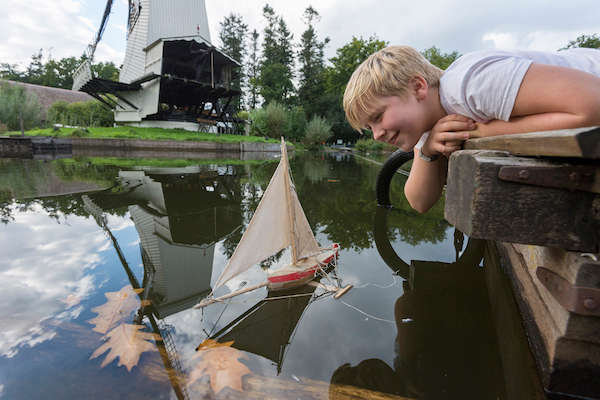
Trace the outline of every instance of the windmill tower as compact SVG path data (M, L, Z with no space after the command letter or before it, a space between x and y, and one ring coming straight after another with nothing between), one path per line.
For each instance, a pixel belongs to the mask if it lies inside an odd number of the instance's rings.
M81 79L74 78L74 88L88 93L115 108L115 122L126 125L177 128L197 130L199 124L213 126L219 122L231 120L226 110L233 97L239 96L240 92L232 88L231 84L240 67L239 63L217 49L211 44L205 0L129 0L129 9L126 54L118 83L97 78L88 73Z

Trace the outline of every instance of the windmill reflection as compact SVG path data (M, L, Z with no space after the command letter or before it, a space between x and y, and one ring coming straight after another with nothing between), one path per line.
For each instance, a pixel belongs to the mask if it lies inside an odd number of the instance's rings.
M146 316L154 332L161 335L164 344L158 344L160 353L178 399L189 398L185 386L185 376L172 335L174 328L164 322L164 318L191 307L208 294L212 278L215 245L233 233L242 225L240 182L235 167L186 167L182 168L158 168L119 172L120 187L118 191L105 191L82 196L85 208L96 220L109 237L133 288L143 288L141 300L151 300L151 305L140 309L135 322L139 324ZM140 237L140 248L144 269L143 281L141 285L124 257L118 242L108 226L105 211L126 205Z

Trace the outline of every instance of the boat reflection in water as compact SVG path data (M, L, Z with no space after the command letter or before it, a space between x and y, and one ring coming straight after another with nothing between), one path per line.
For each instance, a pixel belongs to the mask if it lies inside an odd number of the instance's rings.
M162 343L156 342L176 395L181 399L189 397L184 384L186 379L173 336L174 327L164 322L164 318L190 308L210 292L216 243L239 231L242 223L240 185L234 167L201 168L197 167L179 168L158 168L119 172L120 187L118 191L103 191L83 196L84 207L93 216L110 238L133 288L144 288L139 298L150 301L149 306L141 307L134 322L140 324L147 317L154 332L162 337ZM123 206L127 207L140 239L139 245L144 268L143 281L139 281L123 255L118 242L108 226L104 212Z

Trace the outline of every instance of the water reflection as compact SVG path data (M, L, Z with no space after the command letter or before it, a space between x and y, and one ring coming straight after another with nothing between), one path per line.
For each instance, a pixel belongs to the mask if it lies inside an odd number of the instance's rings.
M318 240L343 245L336 277L356 287L338 302L315 287L304 287L279 300L263 289L201 312L189 308L205 295L232 253L275 168L277 163L249 163L241 165L196 164L135 166L125 163L98 163L93 160L59 160L43 163L1 160L0 209L5 223L0 229L3 257L0 269L0 286L7 299L0 308L0 383L7 398L37 398L43 393L50 398L81 397L102 389L104 398L182 398L211 397L210 387L203 381L198 392L191 392L184 382L195 365L195 349L207 338L234 342L232 346L243 355L252 375L245 380L254 397L308 397L308 386L322 397L349 398L344 385L353 385L356 396L369 397L374 391L421 398L458 398L461 385L476 398L503 398L502 379L482 275L480 246L472 240L465 245L444 220L441 204L424 216L413 213L405 200L398 201L398 210L378 210L373 197L377 167L344 153L296 156L290 163L300 201ZM112 363L100 369L100 359L88 359L103 341L88 322L107 292L115 292L127 284L140 289L138 308L121 318L128 324L141 324L163 338L156 343L157 352L145 352L131 372ZM40 184L50 174L62 181L97 186L57 186L50 192ZM233 284L242 285L263 271L258 266ZM39 386L21 390L34 375L45 377ZM30 360L34 354L43 354L43 364ZM401 192L401 183L391 191ZM292 392L276 392L283 387Z

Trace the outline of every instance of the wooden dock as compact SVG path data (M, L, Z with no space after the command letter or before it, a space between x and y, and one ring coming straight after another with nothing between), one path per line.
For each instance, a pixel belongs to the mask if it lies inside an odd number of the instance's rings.
M448 221L469 236L490 241L500 254L502 269L510 278L528 338L545 390L551 398L575 398L600 399L600 241L600 127L500 136L468 140L463 149L452 154L449 164L445 209L445 216Z

